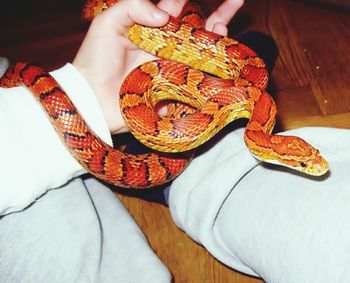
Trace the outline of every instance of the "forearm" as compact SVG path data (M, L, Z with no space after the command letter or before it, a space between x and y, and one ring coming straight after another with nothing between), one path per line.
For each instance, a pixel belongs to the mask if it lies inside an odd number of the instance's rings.
M85 172L79 164L69 153L64 146L38 103L29 91L23 87L7 89L0 88L0 114L1 152L2 160L0 167L2 176L0 180L0 215L20 210L29 205L38 197L49 189L56 188L67 182L71 179ZM93 92L88 84L72 65L68 64L62 68L52 73L56 80L61 84L89 125L102 138L111 145L111 137L102 112Z

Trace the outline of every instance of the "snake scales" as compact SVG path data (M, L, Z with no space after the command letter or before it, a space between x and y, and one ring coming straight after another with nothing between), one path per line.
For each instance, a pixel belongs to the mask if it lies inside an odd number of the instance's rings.
M137 67L127 76L120 90L120 99L121 111L132 134L143 143L158 152L136 155L125 153L106 144L91 131L61 87L46 71L36 66L25 63L18 63L11 66L0 80L0 86L7 87L23 84L31 90L46 112L54 127L72 155L91 173L101 179L118 186L130 188L146 188L161 185L175 178L186 168L191 158L191 150L207 141L229 123L239 118L248 118L244 139L248 148L254 156L263 161L280 164L311 175L321 175L328 171L328 165L315 148L301 138L271 134L275 123L276 107L272 97L265 91L268 81L268 75L263 61L251 49L231 38L209 32L204 29L204 19L198 15L198 6L188 3L178 18L170 17L168 24L159 28L144 27L136 24L131 27L128 34L130 40L141 48L163 59L149 62ZM83 12L83 17L90 19L117 1L88 0ZM169 103L167 116L161 116L154 112L155 105L161 100L178 101ZM174 155L173 152L186 152Z

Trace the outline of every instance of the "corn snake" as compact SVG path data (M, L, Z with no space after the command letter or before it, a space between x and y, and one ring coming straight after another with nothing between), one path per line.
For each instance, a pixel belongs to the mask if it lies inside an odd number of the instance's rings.
M153 54L173 61L160 60L149 62L137 68L128 75L120 91L120 103L123 115L132 133L143 143L155 150L165 152L187 152L175 156L165 153L152 153L134 156L109 147L102 140L92 133L62 89L47 72L38 67L23 63L15 64L8 70L0 81L0 85L8 87L22 83L31 89L43 106L56 129L73 156L77 158L84 168L99 178L121 187L146 188L163 184L175 178L185 169L189 162L189 151L205 142L217 133L227 124L239 118L249 118L244 137L247 146L254 156L264 161L281 164L312 175L323 175L328 169L328 165L316 149L298 137L271 135L275 122L276 108L273 98L265 91L268 81L268 75L263 61L249 48L233 39L217 35L203 29L203 20L197 16L197 8L189 4L178 18L171 18L168 24L160 28L151 28L134 25L129 29L129 39L143 49ZM169 104L169 115L163 118L154 112L154 107L160 100L177 100L186 105L180 108L179 103ZM114 1L98 1L88 1L85 13L98 13L112 5Z

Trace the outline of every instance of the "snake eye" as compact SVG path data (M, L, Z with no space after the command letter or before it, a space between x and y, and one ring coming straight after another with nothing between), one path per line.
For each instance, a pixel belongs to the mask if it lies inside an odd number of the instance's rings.
M300 162L301 167L305 168L307 166L304 162Z
M181 119L182 118L187 116L187 112L186 111L182 111L180 114Z

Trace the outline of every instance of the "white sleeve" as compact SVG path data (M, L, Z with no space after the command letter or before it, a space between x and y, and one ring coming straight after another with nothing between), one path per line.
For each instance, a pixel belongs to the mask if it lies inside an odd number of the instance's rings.
M85 172L80 165L69 153L63 145L40 106L31 93L25 87L16 87L14 88L0 88L0 153L1 157L0 168L1 175L0 180L0 215L18 211L29 205L37 198L49 189L56 188ZM51 73L65 90L89 125L107 143L112 144L109 130L98 102L90 86L83 77L70 63L60 69Z
M250 156L243 142L243 129L228 135L210 150L193 161L183 175L176 179L170 190L170 209L175 222L194 239L203 245L216 257L228 266L248 274L261 277L267 282L304 283L350 282L350 227L348 218L350 214L350 179L349 175L350 161L350 131L342 129L316 128L303 128L287 133L302 137L317 147L330 164L330 173L320 178L306 176L281 167L260 164Z

